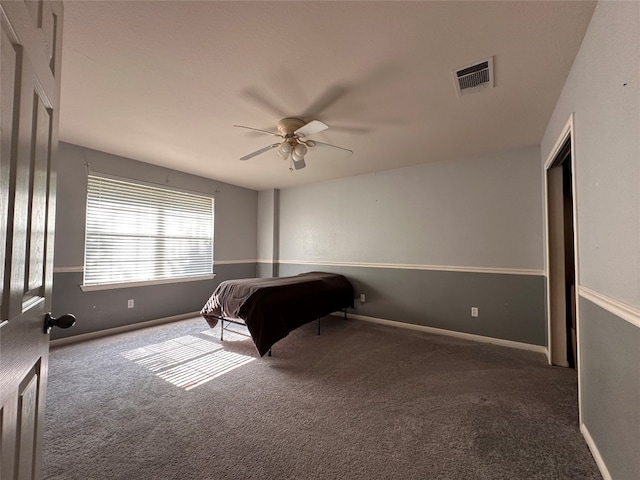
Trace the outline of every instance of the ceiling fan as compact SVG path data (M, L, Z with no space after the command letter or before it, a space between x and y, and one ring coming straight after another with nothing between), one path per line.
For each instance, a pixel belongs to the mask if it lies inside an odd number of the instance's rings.
M284 160L291 159L292 165L291 170L295 169L298 170L304 168L306 165L304 157L307 153L309 148L322 147L326 147L341 150L353 154L351 150L333 145L305 138L309 136L324 131L330 127L319 120L313 120L307 123L299 118L284 118L278 122L277 127L279 133L272 132L240 125L233 126L247 129L282 138L282 142L269 145L246 155L240 158L240 160L247 160L277 147L277 155Z

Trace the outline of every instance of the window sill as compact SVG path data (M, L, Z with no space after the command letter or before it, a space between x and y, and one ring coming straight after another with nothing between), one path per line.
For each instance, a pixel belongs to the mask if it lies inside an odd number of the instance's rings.
M197 281L210 280L214 278L215 274L210 275L206 275L195 277L175 278L171 279L130 282L104 284L90 285L79 285L79 286L83 292L117 289L140 287L145 286L150 286Z

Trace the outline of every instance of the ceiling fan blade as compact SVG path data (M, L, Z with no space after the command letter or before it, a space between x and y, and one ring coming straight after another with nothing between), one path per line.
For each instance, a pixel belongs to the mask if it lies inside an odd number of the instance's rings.
M282 136L280 134L273 132L268 131L245 126L241 125L232 125L235 127L242 128L267 134L274 136L281 137L282 139Z
M349 91L348 87L341 85L334 85L325 90L303 113L303 117L312 118L316 118L323 112L345 95Z
M248 154L240 158L240 160L247 160L252 158L263 153L279 146L281 144L277 143L262 148L258 150Z
M282 118L287 116L287 112L282 109L271 100L266 93L257 87L252 87L243 90L241 93L245 98L271 115L277 117Z
M329 144L317 141L314 140L313 143L317 146L327 147L332 148L338 149L350 153L348 154L352 154L354 153L352 150L334 145Z
M332 122L331 128L333 132L342 132L350 134L356 134L361 135L370 133L373 130L369 127L350 126L344 125L337 125Z
M329 128L326 124L317 120L312 120L312 121L295 130L294 134L305 137L325 130Z

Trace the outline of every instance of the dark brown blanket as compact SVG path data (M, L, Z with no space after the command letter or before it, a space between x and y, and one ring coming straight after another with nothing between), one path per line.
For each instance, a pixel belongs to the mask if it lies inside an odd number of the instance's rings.
M216 289L201 311L202 315L212 329L221 317L241 320L246 324L258 351L261 356L268 352L274 343L287 336L289 332L309 322L348 307L353 307L353 286L343 275L319 272L310 272L290 277L244 279L223 281Z

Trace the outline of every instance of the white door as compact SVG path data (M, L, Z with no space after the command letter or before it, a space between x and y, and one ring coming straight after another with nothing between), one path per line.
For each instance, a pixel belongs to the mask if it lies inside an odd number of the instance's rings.
M57 146L60 81L60 59L63 11L61 2L3 0L0 4L1 35L0 40L0 132L1 138L0 161L0 264L3 268L0 280L0 460L0 479L39 479L41 475L41 460L48 361L49 337L44 328L46 314L51 307L56 177L54 163Z

